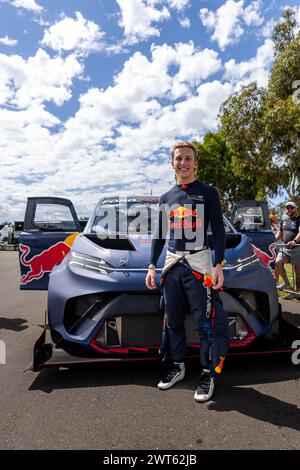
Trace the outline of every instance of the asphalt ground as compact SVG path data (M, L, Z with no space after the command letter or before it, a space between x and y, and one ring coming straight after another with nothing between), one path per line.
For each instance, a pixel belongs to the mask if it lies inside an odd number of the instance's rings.
M222 375L218 378L212 402L202 404L194 402L193 395L198 382L199 370L198 361L188 361L186 379L168 391L161 391L155 387L161 372L159 363L121 364L110 364L70 369L46 369L39 373L22 372L31 360L33 342L41 334L47 293L39 291L20 291L17 252L0 252L0 339L6 343L6 364L0 366L0 449L147 449L190 450L213 449L300 449L300 412L299 408L300 386L300 367L292 364L290 355L265 357L227 358Z

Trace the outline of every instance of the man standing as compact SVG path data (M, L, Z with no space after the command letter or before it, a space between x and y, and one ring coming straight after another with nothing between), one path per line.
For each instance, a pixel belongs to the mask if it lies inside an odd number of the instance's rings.
M164 246L169 229L168 248L161 280L166 313L168 342L173 363L171 369L158 384L159 389L166 390L185 377L185 367L184 363L186 340L184 324L185 315L189 310L192 315L195 328L199 334L200 344L200 361L203 369L199 385L194 395L195 401L205 401L211 398L214 388L214 374L221 371L229 342L228 319L217 290L222 287L224 280L222 268L225 245L225 231L219 198L216 189L195 179L195 173L197 166L197 153L195 147L190 142L179 142L173 146L171 156L177 184L160 198L160 207L159 220L153 237L151 249L151 258L145 283L149 289L155 289L155 267ZM215 254L213 267L207 240L207 231L209 222L212 230Z
M278 274L283 278L283 284L278 286L278 288L291 289L290 285L284 266L285 263L291 262L291 250L295 249L300 242L300 216L297 215L297 207L295 203L291 201L286 203L286 212L287 218L280 223L280 228L275 239L283 241L283 244L288 246L282 248L279 252L276 259L276 267ZM300 290L300 265L295 265L294 267L296 275L296 289Z

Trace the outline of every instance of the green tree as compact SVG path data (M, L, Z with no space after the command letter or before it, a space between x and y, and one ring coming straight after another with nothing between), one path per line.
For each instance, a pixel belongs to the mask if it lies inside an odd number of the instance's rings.
M206 135L202 144L196 143L200 158L198 177L217 186L221 194L226 210L238 199L260 199L269 196L273 197L284 188L288 189L289 197L295 201L300 195L299 191L300 169L300 33L295 33L296 20L293 10L289 8L284 11L281 21L275 26L273 36L275 55L275 61L267 88L260 88L255 82L243 87L224 102L220 109L220 131L214 134L210 132Z
M272 37L275 51L275 55L278 56L284 51L289 44L295 37L295 30L297 22L296 23L295 15L294 11L290 8L286 8L283 13L281 21L275 26Z
M232 164L233 172L236 177L246 180L251 187L253 198L259 199L275 195L280 184L287 181L284 165L280 167L274 155L274 148L270 135L266 132L265 119L265 112L266 90L257 86L255 82L243 87L240 91L229 97L223 104L220 109L220 119L222 127L222 131L233 153Z
M240 157L233 152L221 130L215 133L209 132L204 137L203 143L194 142L199 155L199 161L197 173L197 178L207 183L215 185L218 189L224 210L229 213L235 202L242 199L254 199L261 196L260 191L259 181L247 166L244 171L240 171L239 163Z
M268 92L284 100L294 92L293 85L293 81L299 80L300 76L300 33L298 33L296 37L286 46L283 52L279 55L274 64L271 72L268 89Z
M298 35L287 44L282 52L278 57L271 72L265 105L265 121L266 131L270 137L275 151L284 163L289 177L287 188L290 197L299 196L300 164L300 101L298 96L296 99L297 89L300 85L300 32Z

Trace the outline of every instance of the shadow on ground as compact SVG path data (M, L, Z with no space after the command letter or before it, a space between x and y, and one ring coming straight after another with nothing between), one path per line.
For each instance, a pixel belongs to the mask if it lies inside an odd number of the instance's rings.
M27 328L28 328L29 324L27 324L27 320L26 319L18 318L10 318L0 317L0 329L12 330L17 332L22 331Z
M57 389L123 385L130 384L156 386L156 380L168 367L168 362L162 365L157 361L144 361L140 362L112 362L84 365L75 365L64 368L46 368L37 374L30 388L32 390L43 390L46 385L47 392ZM282 382L292 380L298 380L300 376L300 367L292 364L291 354L274 354L269 356L231 357L226 359L222 374L216 378L217 383L229 386L238 386ZM196 384L201 371L197 359L187 359L186 364L186 377L184 381L176 385L179 388L191 389Z
M279 427L287 427L295 430L300 431L300 410L296 405L288 403L282 400L272 397L257 390L252 387L243 387L227 386L221 385L216 391L212 402L208 404L208 409L220 412L236 411L241 414L263 422L269 423Z
M222 375L216 379L216 390L212 401L202 406L206 406L211 410L222 412L236 411L243 415L281 427L287 427L300 431L300 411L297 406L276 398L270 396L257 390L254 385L282 382L299 381L300 375L300 367L292 365L290 355L274 356L270 357L254 358L232 358L228 359ZM71 389L82 388L131 385L152 387L156 392L156 384L159 379L162 369L159 363L149 363L145 362L136 364L130 363L114 363L85 367L81 366L68 369L45 369L38 374L31 385L29 390L40 390L49 393L57 389ZM185 380L176 385L177 390L195 390L199 375L199 366L197 360L188 360L187 365L187 374Z

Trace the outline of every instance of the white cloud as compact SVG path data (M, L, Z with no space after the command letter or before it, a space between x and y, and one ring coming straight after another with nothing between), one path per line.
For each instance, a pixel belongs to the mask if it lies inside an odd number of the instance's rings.
M266 86L268 81L269 72L274 58L274 48L273 43L270 39L266 39L263 45L257 49L256 56L247 61L242 61L237 64L234 58L225 63L225 73L224 78L233 82L237 87L256 80L259 86Z
M190 0L167 0L168 4L169 4L170 8L176 9L177 11L181 11L185 9L188 5Z
M231 85L218 82L200 83L221 68L221 63L216 52L208 49L200 50L191 42L187 44L180 43L171 48L168 44L152 46L149 58L138 51L125 62L121 71L116 75L112 84L105 89L91 88L79 98L79 110L64 123L45 110L44 103L48 98L54 100L53 87L62 88L61 95L65 98L70 90L72 80L80 70L67 65L67 58L77 63L75 56L51 59L44 50L26 61L18 56L0 56L0 77L6 76L4 83L0 81L0 93L4 94L3 102L28 105L25 110L17 111L10 109L0 109L0 141L6 151L2 153L1 170L2 193L8 195L0 207L0 221L9 211L15 219L23 217L26 196L42 194L71 197L80 213L86 214L93 206L100 194L124 193L128 192L140 194L151 190L151 184L155 184L156 191L161 194L173 181L168 150L176 138L200 138L207 129L215 129L219 105L228 95ZM120 192L119 185L126 181L126 187ZM37 91L30 87L31 83L35 84Z
M123 154L124 149L128 149L128 157L137 154L142 154L148 158L155 152L164 147L170 148L174 141L184 138L191 139L195 138L199 139L207 130L216 130L217 126L217 117L220 105L228 96L232 87L228 84L222 84L216 80L199 86L195 94L174 105L165 106L156 117L150 116L138 127L132 127L125 125L119 128L119 135L115 140L117 153Z
M216 51L205 49L201 51L196 50L192 42L188 44L180 44L176 46L177 58L179 69L178 73L175 79L177 78L179 82L185 82L196 86L202 80L207 78L221 68L221 62Z
M190 19L186 17L185 18L179 19L180 25L184 28L185 28L189 29L191 25Z
M221 68L221 62L216 52L208 49L198 50L192 42L186 44L181 42L173 47L166 45L151 47L152 61L138 51L126 61L121 72L115 77L114 84L103 91L96 88L92 88L80 98L80 109L74 118L65 125L69 128L75 124L77 129L92 121L98 122L100 127L116 121L126 120L132 123L141 123L146 117L155 115L161 111L160 99L167 99L172 100L191 93L193 87L198 85L202 80L207 78ZM170 67L175 65L176 71L171 76ZM177 90L176 94L173 89Z
M154 184L158 194L166 190L173 180L168 149L175 139L201 137L206 130L216 128L219 105L228 95L232 86L215 81L202 83L220 70L222 65L218 53L210 49L201 50L191 43L152 45L148 55L136 52L124 63L120 72L116 74L110 86L103 90L93 87L79 97L77 113L62 122L45 108L48 101L61 105L71 97L74 78L81 78L83 71L83 61L77 56L78 52L88 51L93 39L84 43L80 28L68 43L60 29L54 30L49 28L42 41L57 51L75 51L69 55L52 57L44 49L39 49L34 56L25 59L17 55L0 55L0 102L4 106L0 110L0 141L4 150L1 155L1 186L4 197L0 205L0 220L10 214L11 220L23 219L26 197L37 195L70 196L80 214L87 214L101 194L150 192ZM127 186L120 191L119 186L125 182ZM84 18L76 16L76 20L84 22Z
M157 23L169 19L170 14L166 6L161 9L156 8L156 1L150 0L116 0L121 10L121 17L119 24L124 30L124 34L126 38L126 42L129 44L133 44L143 40L145 40L152 36L160 36L160 30L152 24Z
M272 18L266 22L262 27L261 31L261 35L265 38L269 38L272 36L274 28L277 23L277 21L273 18Z
M237 43L244 32L242 25L244 23L248 26L257 26L262 24L264 20L261 14L261 9L262 7L261 0L256 0L252 2L244 9L244 0L237 1L233 0L228 0L215 11L209 10L205 8L200 9L200 18L204 26L208 29L213 31L212 40L218 41L217 42L222 51L229 45Z
M85 54L93 50L98 50L104 47L102 41L104 34L100 29L98 25L92 21L86 20L80 12L75 12L76 19L66 17L53 25L45 32L42 42L42 44L46 45L56 51L74 51Z
M38 3L34 0L0 0L0 4L2 2L10 3L13 6L17 8L22 8L33 11L37 13L39 13L43 11L43 7L37 4Z
M244 31L240 24L240 18L243 12L243 0L236 2L233 0L227 0L225 4L224 4L215 12L210 11L206 8L200 9L200 17L203 25L209 28L214 28L214 32L212 36L212 39L217 41L220 48L224 50L226 46L235 43L243 33Z
M5 37L0 38L0 44L1 44L9 46L15 46L18 42L19 41L10 38L6 35Z
M56 105L61 105L72 96L71 87L72 81L75 77L79 77L82 72L82 66L75 55L70 55L65 59L59 57L51 58L44 50L39 49L33 57L30 57L26 60L17 55L8 56L4 54L0 54L0 103L5 104L12 104L22 108L30 106L32 102L41 103L45 101L53 101Z
M1 172L3 176L18 178L24 176L30 178L30 175L42 174L52 170L51 166L51 162L47 157L51 152L55 138L50 133L48 129L57 124L59 124L59 120L44 109L43 106L34 104L24 111L13 111L5 109L0 109L0 137L2 144L6 150L1 159L2 170Z
M243 14L243 18L247 26L248 25L261 25L264 21L262 15L261 17L261 12L262 4L261 0L255 0L255 1L251 3L248 7L246 7Z
M106 149L98 174L101 182L107 178L106 157L112 159L107 164L108 168L118 168L120 164L119 159L128 157L130 161L120 168L135 178L136 155L145 160L162 146L168 146L175 137L185 134L194 135L202 131L207 126L213 126L217 115L220 97L227 95L229 85L222 85L218 82L205 86L200 85L195 96L192 92L194 84L200 81L201 75L206 77L220 66L215 52L207 50L198 51L191 44L177 44L175 48L165 45L152 47L152 60L137 52L126 61L121 72L115 77L114 84L105 90L93 88L80 97L80 108L74 117L68 120L55 148L56 156L72 154L75 158L79 151L88 154L92 148L101 156L100 141L102 145L112 144L116 148L109 153ZM181 94L183 101L171 105L175 98L173 91L175 85L182 88L187 95ZM178 71L171 76L169 69L171 65L178 65ZM207 63L205 71L197 66L199 59ZM118 182L120 175L117 171L108 180ZM81 176L79 184L85 184L85 180ZM195 115L197 104L202 108ZM167 101L169 105L163 104L159 100ZM189 130L190 121L194 122ZM190 103L190 108L185 102Z
M295 13L295 18L297 22L297 26L296 30L299 31L300 27L300 6L296 6L294 7L293 8L293 9Z

